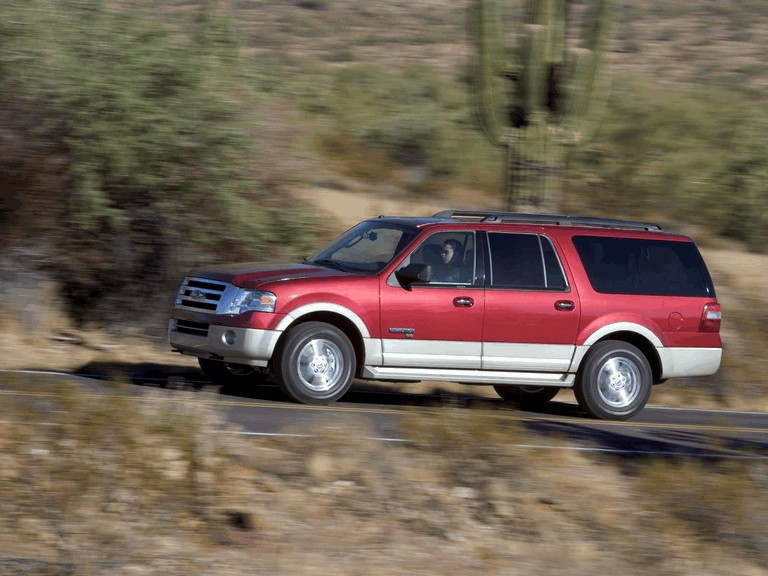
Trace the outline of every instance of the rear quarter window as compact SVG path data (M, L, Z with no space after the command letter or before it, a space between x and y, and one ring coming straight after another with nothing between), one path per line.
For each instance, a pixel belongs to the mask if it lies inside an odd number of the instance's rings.
M696 246L691 242L646 239L593 236L574 236L573 241L594 290L601 293L621 294L714 297L715 293L711 278Z

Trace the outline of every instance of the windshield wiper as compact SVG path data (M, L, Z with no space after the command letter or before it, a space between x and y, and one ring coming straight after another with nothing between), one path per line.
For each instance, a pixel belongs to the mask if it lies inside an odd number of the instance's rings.
M309 263L321 266L336 269L345 272L349 272L349 269L343 264L337 261L329 259L312 260Z

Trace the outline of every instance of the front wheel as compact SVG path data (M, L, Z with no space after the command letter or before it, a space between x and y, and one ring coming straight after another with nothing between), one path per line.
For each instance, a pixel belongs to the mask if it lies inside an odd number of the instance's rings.
M501 398L518 406L523 409L530 408L538 408L544 405L554 398L560 390L556 387L501 385L494 385L495 390Z
M290 398L300 403L319 405L329 404L341 398L350 388L356 369L356 358L354 349L348 337L336 327L322 322L305 322L290 331L278 356L275 368L275 377L282 391Z
M638 348L631 344L620 341L602 341L593 346L587 355L578 376L574 391L578 404L592 417L610 420L625 420L639 413L644 407L649 399L652 387L652 372L648 359Z

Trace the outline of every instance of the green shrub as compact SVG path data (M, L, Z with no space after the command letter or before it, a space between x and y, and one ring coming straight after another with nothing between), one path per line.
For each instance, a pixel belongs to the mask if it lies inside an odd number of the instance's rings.
M659 87L640 79L618 79L602 127L593 140L574 153L571 164L572 192L580 203L602 208L605 212L652 216L663 220L704 225L715 234L727 235L745 242L757 249L766 247L766 220L768 212L768 197L765 193L765 176L768 169L768 145L764 137L767 128L765 107L731 90L704 88L677 90Z
M427 181L449 179L485 189L494 185L496 179L482 177L486 172L477 170L478 166L489 168L495 166L496 155L483 138L473 118L465 86L425 65L410 65L397 72L377 65L359 64L342 69L335 74L333 85L325 94L326 102L324 113L332 121L322 141L328 150L327 143L340 139L351 139L361 143L372 155L383 154L388 162L396 166L421 169ZM349 171L363 177L360 167L349 166ZM368 174L369 179L377 179L378 170ZM360 152L357 159L348 157L350 164L359 161Z
M0 217L9 222L33 210L24 207L34 201L46 207L42 217L29 222L27 234L46 237L57 253L50 269L61 281L77 320L99 316L116 321L137 315L157 288L159 294L167 293L167 281L176 282L188 263L226 254L228 258L249 257L279 243L283 254L305 243L312 219L290 205L290 200L262 189L251 173L257 149L251 134L258 133L248 112L256 97L251 78L239 51L238 35L231 22L213 9L211 3L200 3L194 16L171 23L138 2L134 7L118 1L37 0L0 5L1 84L0 89L0 128L16 136L0 142L4 170L16 174L3 193L18 199ZM286 238L274 213L280 212L280 222L293 219L296 234ZM130 287L142 285L138 299ZM162 311L167 302L156 298Z

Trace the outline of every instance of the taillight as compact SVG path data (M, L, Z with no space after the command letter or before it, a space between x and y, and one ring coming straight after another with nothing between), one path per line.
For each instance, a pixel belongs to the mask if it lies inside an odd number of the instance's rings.
M699 332L705 332L716 333L720 331L721 321L721 308L719 303L711 302L704 306L700 324Z

